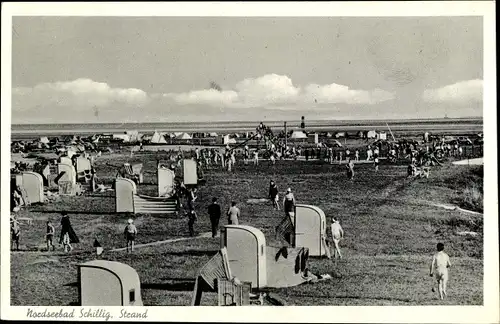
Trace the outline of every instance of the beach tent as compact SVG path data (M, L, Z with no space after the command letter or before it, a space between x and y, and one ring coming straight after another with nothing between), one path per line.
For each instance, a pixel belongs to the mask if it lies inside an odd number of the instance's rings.
M296 249L294 248L266 246L266 241L263 233L258 229L251 226L243 225L227 225L222 229L221 236L221 248L226 248L228 261L231 274L242 282L251 282L252 287L258 290L266 287L273 288L279 288L296 286L306 281L304 272L307 267L308 259L308 248L302 248Z
M141 138L141 134L136 130L130 130L125 133L128 135L130 143L131 142L136 142L140 140Z
M44 197L43 178L40 174L33 172L22 172L22 186L26 193L29 202L32 203L39 203L37 202L44 203Z
M302 131L295 130L297 131L293 131L290 137L292 139L306 139L307 137L307 135Z
M198 183L197 164L195 160L193 159L184 159L183 162L183 176L184 184L187 185L197 185Z
M387 138L387 134L384 132L379 132L378 134L377 132L376 139L379 140L386 140Z
M176 136L177 139L186 140L192 139L192 138L189 134L185 133L181 133L181 134Z
M159 134L156 130L151 139L151 143L158 144L166 143L165 137Z
M377 134L375 130L370 130L372 131L368 131L367 134L367 138L376 138Z
M41 137L39 141L44 144L48 144L49 143L49 139L46 137Z
M236 140L234 138L230 138L230 135L225 135L223 138L223 144L236 144Z
M160 197L171 196L173 192L174 189L174 185L175 173L171 170L167 168L159 167L158 166L157 170L158 196Z
M216 137L219 135L217 133L213 132L209 133L209 136L212 137Z
M78 265L78 279L79 302L80 306L143 306L141 295L140 279L136 270L128 265L118 262L103 260L93 260Z
M315 206L298 204L295 211L294 224L295 231L294 236L295 238L294 247L308 247L310 256L329 256L329 250L326 244L326 218L324 212L319 208Z
M58 165L58 175L55 181L59 188L59 195L74 195L76 192L76 171L71 161L68 157L61 157L61 160Z

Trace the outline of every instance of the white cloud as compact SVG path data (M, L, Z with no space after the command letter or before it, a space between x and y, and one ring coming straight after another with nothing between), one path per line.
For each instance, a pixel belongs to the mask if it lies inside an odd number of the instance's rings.
M353 90L346 86L333 83L328 85L309 84L303 88L295 86L290 78L283 75L270 74L255 78L248 78L239 82L234 86L234 90L225 90L220 92L214 89L206 90L198 90L185 93L168 93L163 96L172 99L177 103L182 105L191 104L201 104L234 108L274 106L287 106L292 107L292 105L308 103L329 104L337 103L354 104L374 104L393 99L394 95L391 93L383 90L377 89L371 91L361 90Z
M440 103L445 102L459 103L478 102L482 102L483 92L483 80L477 79L472 80L464 81L459 82L439 88L435 89L425 90L423 94L423 99L428 102L436 102Z
M13 109L27 110L34 108L46 108L61 107L81 109L97 107L104 108L116 103L121 104L135 106L141 106L147 103L149 99L147 93L139 89L131 88L112 88L107 83L97 82L90 79L81 78L73 81L48 83L39 84L32 88L24 87L12 88Z

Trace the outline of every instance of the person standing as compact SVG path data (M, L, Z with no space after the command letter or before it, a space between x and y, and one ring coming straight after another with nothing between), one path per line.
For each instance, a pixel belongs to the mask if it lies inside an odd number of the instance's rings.
M194 224L197 220L197 215L193 208L192 210L189 210L187 215L188 217L188 226L189 234L192 238L194 235Z
M337 258L337 255L342 260L342 256L340 251L339 244L340 240L344 238L344 232L338 220L334 218L332 218L331 230L332 238L334 245L335 250L334 251L334 258Z
M210 204L208 208L208 212L211 224L212 234L212 238L214 238L217 236L218 232L219 223L221 215L221 208L219 204L217 203L217 199L215 196L212 200L212 204Z
M20 230L20 227L18 221L14 218L12 218L11 221L11 248L12 250L14 245L16 246L16 250L19 251Z
M356 149L355 152L355 161L359 161L359 158L360 154L358 149Z
M51 246L53 251L55 250L55 247L53 243L53 238L55 234L55 229L54 227L50 221L47 221L46 226L46 239L47 251L50 251Z
M64 245L66 249L66 247L69 247L71 251L72 249L70 243L79 243L79 240L76 234L71 225L71 223L68 215L66 212L62 212L61 225L61 233L59 243ZM68 244L66 244L65 246L65 239Z
M292 217L292 215L294 216L296 202L293 194L291 190L291 188L288 188L284 197L283 202L284 209L285 213L288 217Z
M430 275L432 278L435 273L436 275L436 279L438 284L438 288L440 299L444 299L447 295L446 290L448 279L448 270L451 266L450 258L444 251L444 243L437 243L437 253L433 257L432 262L430 266ZM435 290L433 287L432 289L433 293Z
M134 226L133 221L132 219L128 219L128 223L126 227L125 228L124 233L126 240L127 253L128 252L133 252L134 250L135 240L137 233L137 229L135 225Z
M272 203L274 209L280 210L279 204L278 202L279 198L278 189L276 184L272 179L270 182L269 193L269 197Z
M227 213L228 219L228 224L231 225L238 225L239 223L240 211L238 207L236 206L236 202L233 201Z
M258 151L256 149L254 152L254 165L258 165L259 159L258 155Z

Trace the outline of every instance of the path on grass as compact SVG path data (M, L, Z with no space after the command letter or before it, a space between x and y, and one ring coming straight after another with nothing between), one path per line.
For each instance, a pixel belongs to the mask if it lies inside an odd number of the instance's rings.
M200 238L209 238L213 237L211 232L206 232L197 236L191 237L185 237L179 238L160 241L150 242L151 243L138 244L134 245L134 249L137 248L152 246L161 245L161 244L170 243L188 240ZM124 251L126 250L126 246L125 248L118 248L109 250L109 252L113 252Z

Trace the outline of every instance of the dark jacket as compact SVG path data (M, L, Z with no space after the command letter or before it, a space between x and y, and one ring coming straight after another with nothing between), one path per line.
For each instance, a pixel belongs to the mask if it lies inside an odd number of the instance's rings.
M64 233L68 232L70 238L70 242L73 243L79 243L79 240L71 225L69 218L70 217L64 216L63 216L61 220L61 224L62 230L61 228L60 243L64 242L63 241Z
M220 218L221 216L221 209L220 205L216 203L212 203L208 208L208 213L211 219L212 218Z
M276 185L272 186L273 185L270 185L269 192L269 197L271 198L275 198L278 194L278 189Z

